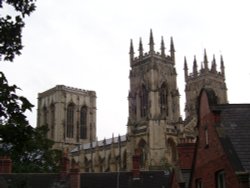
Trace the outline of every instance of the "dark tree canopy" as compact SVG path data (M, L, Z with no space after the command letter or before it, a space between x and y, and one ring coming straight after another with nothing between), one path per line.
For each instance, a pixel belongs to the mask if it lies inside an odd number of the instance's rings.
M9 85L8 81L3 72L0 72L0 155L8 155L11 157L13 164L13 172L54 172L58 170L58 164L60 156L60 151L52 149L53 141L47 139L46 135L49 129L45 126L34 128L30 125L25 114L27 110L31 110L33 106L26 98L17 94L18 87L15 85ZM24 20L25 16L29 16L35 9L35 0L0 0L0 13L6 4L13 7L15 11L15 17L8 15L4 17L0 14L0 61L13 61L16 55L20 55L23 47L22 42L22 30L24 27Z
M12 6L15 10L16 15L13 17L7 14L4 18L0 13L0 60L13 61L15 55L20 55L23 47L22 42L22 30L24 27L24 20L25 16L30 16L31 12L35 10L35 0L0 0L0 9L4 8L4 5L8 5Z

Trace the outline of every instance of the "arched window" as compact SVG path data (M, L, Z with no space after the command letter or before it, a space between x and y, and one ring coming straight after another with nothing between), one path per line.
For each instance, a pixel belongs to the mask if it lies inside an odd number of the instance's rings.
M140 104L141 110L141 117L146 117L148 112L148 93L146 89L145 85L142 85L141 96Z
M67 112L67 137L69 138L73 138L73 134L74 130L73 127L74 129L74 103L73 105L72 103L68 105Z
M43 120L42 125L46 125L47 127L48 123L48 111L46 107L44 105L43 110Z
M51 134L50 135L53 140L54 137L54 133L55 129L54 131L55 125L55 108L54 104L51 104L50 109L50 116L51 114L50 123L50 132Z
M87 107L85 106L83 106L80 111L80 139L86 139L87 137Z
M160 93L159 91L160 97L160 111L161 115L168 115L168 89L165 83L163 83L160 89Z
M176 162L177 158L176 144L175 143L173 140L174 139L169 138L166 142L167 148L169 150L170 154L169 158L170 156L170 159L168 159L172 162Z
M138 148L136 152L138 153L136 154L140 156L139 161L140 159L140 167L143 168L145 167L145 163L147 159L146 143L147 142L143 139L141 139L138 144Z
M125 171L127 168L127 152L126 149L123 153L122 167L123 170Z

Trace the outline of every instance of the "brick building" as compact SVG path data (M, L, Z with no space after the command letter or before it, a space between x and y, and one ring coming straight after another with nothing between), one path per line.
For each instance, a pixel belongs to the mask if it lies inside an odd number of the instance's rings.
M202 90L199 100L198 122L197 126L198 130L198 137L195 150L192 170L192 174L190 183L190 187L195 188L205 187L232 188L245 188L249 187L250 156L250 151L249 147L250 143L250 104L230 104L218 105L214 91L210 89Z

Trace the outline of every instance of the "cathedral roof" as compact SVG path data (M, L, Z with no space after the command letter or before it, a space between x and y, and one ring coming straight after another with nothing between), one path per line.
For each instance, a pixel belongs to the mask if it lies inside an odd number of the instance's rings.
M95 141L88 143L83 144L78 147L74 148L71 152L73 153L79 151L79 149L81 150L85 150L97 147L97 146L101 147L105 145L105 146L113 144L118 144L119 142L123 142L127 141L127 137L126 135L122 135L122 136L115 137L102 140L98 141Z

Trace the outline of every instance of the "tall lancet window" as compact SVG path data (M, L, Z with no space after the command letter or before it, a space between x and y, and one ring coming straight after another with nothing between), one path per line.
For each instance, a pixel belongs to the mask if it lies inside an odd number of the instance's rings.
M88 107L84 106L81 108L80 115L80 139L86 139L87 137L87 108Z
M168 89L166 84L164 83L163 83L160 89L160 93L159 91L160 97L160 111L161 115L168 115Z
M69 138L73 138L74 126L74 109L75 107L73 103L72 103L68 105L67 112L67 137Z
M141 96L140 101L141 107L140 105L141 109L141 117L146 117L148 112L148 93L146 89L145 85L142 85Z
M51 113L49 114L51 115L50 122L50 132L51 134L50 135L52 139L54 138L55 126L55 105L53 104L51 104L50 109Z

